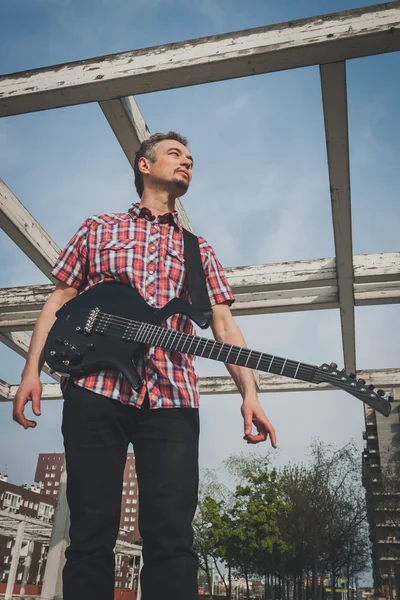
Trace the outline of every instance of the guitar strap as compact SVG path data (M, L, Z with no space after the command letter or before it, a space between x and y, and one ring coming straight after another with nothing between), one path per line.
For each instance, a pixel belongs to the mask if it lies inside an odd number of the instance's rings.
M184 258L186 271L188 282L188 288L193 304L206 318L209 326L212 319L212 310L206 284L206 281L200 253L199 245L197 236L184 228L183 227L184 251Z

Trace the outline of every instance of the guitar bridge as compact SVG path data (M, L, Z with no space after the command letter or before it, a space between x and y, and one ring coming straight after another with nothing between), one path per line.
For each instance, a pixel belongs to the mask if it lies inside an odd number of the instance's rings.
M97 306L96 308L90 311L84 327L83 330L86 335L90 335L92 332L93 327L96 319L100 311L100 310Z

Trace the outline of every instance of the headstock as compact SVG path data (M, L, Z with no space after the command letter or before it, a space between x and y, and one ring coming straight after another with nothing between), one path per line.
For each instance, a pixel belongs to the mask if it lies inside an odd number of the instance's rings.
M393 396L381 389L376 390L374 385L370 384L368 386L364 378L357 379L354 373L347 374L344 369L339 370L336 363L324 364L317 368L312 381L316 383L326 382L347 392L359 399L376 410L381 414L387 417L391 411L391 407L390 402L393 401Z

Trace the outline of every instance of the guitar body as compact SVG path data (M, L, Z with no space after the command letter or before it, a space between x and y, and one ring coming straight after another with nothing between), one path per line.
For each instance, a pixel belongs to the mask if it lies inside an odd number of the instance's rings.
M133 388L138 391L142 384L135 365L135 358L143 350L144 344L133 340L125 323L132 321L160 325L170 316L178 312L189 316L202 328L208 327L206 318L187 302L176 298L160 309L152 308L134 288L115 283L103 283L87 290L63 306L57 313L58 318L49 332L45 347L45 359L51 369L73 375L81 375L96 372L102 369L111 369L123 373ZM109 322L106 316L102 315L118 315L118 320L121 324L120 331L118 325ZM93 318L95 314L99 314L96 319Z
M96 372L102 369L111 369L123 373L136 390L142 385L134 363L134 355L139 352L142 345L138 342L123 341L119 336L109 336L99 328L94 328L90 334L84 331L90 312L94 307L107 314L117 314L122 318L138 320L145 322L157 322L157 310L147 304L141 296L135 289L118 284L104 284L91 288L73 299L73 311L69 309L69 303L65 304L57 313L58 318L51 329L46 346L45 358L51 369L58 370L61 363L69 374L86 374ZM62 364L64 360L69 360L69 365Z

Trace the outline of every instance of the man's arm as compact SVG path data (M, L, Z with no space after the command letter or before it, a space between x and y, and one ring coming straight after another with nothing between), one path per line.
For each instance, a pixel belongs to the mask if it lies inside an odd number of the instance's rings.
M33 412L36 416L40 416L40 403L42 388L40 380L40 375L41 369L44 363L44 348L48 333L56 319L55 314L59 308L69 300L77 296L78 290L59 281L55 289L46 302L38 318L33 332L26 363L22 373L21 383L19 387L13 403L13 420L20 424L26 429L32 427L36 427L36 422L25 418L24 412L25 406L28 401L32 401L32 408Z
M251 369L230 364L225 365L235 382L242 396L243 400L241 410L244 420L244 438L249 443L258 443L267 439L268 435L270 436L271 445L276 448L276 440L275 431L265 414L265 413L259 402L253 373ZM213 313L213 318L211 324L212 331L215 339L220 342L243 347L247 347L242 334L233 317L228 304L217 304L212 307ZM253 423L258 433L255 435L251 433Z

